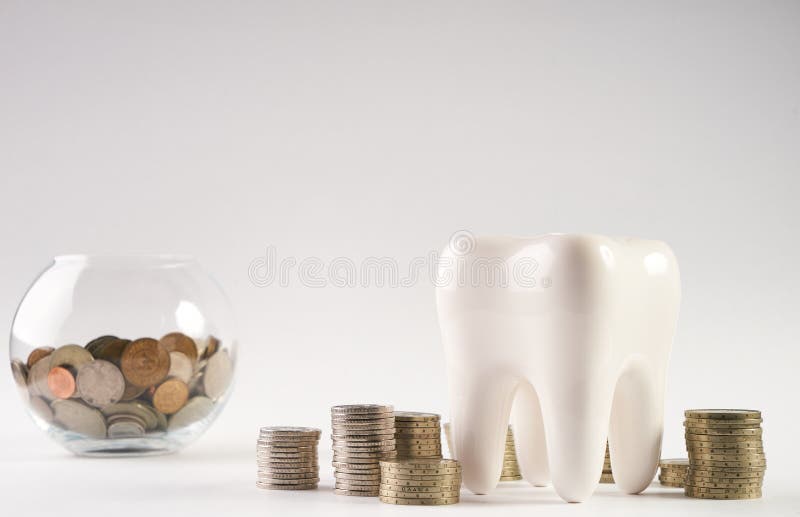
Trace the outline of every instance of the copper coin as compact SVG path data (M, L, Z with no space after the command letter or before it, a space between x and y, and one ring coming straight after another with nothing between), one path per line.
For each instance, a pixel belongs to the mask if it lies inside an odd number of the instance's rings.
M130 342L131 340L116 338L106 340L100 344L94 349L93 354L95 358L111 362L118 367L121 363L121 357L126 347Z
M93 406L101 408L119 401L125 392L125 380L119 369L111 362L99 359L83 365L79 368L76 382L79 395L84 401Z
M27 364L26 364L29 369L36 363L43 358L48 356L54 351L54 347L40 347L33 350L29 355L27 359Z
M216 353L220 346L220 340L215 337L210 335L207 340L206 346L202 354L201 359L207 359Z
M160 342L165 349L169 352L177 351L182 353L194 363L197 359L198 355L197 351L197 347L193 339L180 332L175 332L164 335L160 340Z
M57 366L50 369L47 377L47 381L50 391L56 398L63 399L68 399L75 393L76 385L75 379L73 375L68 369L61 366Z
M187 385L182 381L176 378L172 378L165 381L156 388L152 398L154 407L162 413L167 415L174 414L184 406L188 400L189 392Z
M150 338L140 338L128 344L123 352L121 360L121 369L123 374L128 381L136 386L145 387L157 384L167 376L170 366L169 353L160 342Z

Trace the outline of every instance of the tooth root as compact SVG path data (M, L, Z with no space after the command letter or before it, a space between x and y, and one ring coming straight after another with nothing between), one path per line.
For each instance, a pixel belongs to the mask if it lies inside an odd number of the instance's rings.
M550 474L543 421L538 395L529 383L523 381L518 388L512 411L513 432L517 458L523 478L535 486L547 486L550 481Z
M653 481L660 456L663 424L663 373L655 372L640 361L628 365L624 370L617 384L614 397L609 430L609 442L614 480L619 489L630 494L640 493Z
M604 460L612 393L610 389L602 389L602 382L583 382L576 380L566 386L564 381L549 387L548 391L542 393L541 400L548 454L553 486L560 497L568 502L581 502L587 499L598 485ZM575 379L581 379L582 375L576 374Z
M512 400L517 381L508 378L505 383L491 376L484 377L472 377L466 381L451 381L450 390L453 412L451 430L457 458L462 464L462 483L475 494L485 494L495 488L498 483L502 467L502 461Z

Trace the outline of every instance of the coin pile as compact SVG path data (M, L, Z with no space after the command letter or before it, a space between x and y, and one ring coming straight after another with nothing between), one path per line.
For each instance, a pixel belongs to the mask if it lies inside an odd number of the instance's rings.
M709 499L752 499L761 497L761 490L766 464L762 441L761 412L754 410L722 410L685 410L685 427L689 464L685 484L685 494L690 497Z
M320 429L304 427L263 427L260 431L256 451L258 468L256 486L263 489L278 490L304 490L317 488L319 481L319 468L317 448L321 433Z
M431 413L411 412L396 412L394 413L395 423L395 436L397 458L427 458L442 459L440 415Z
M420 459L385 460L380 462L381 477L380 486L380 502L399 505L445 505L459 503L461 480L461 465L457 461L449 459Z
M689 459L662 459L659 463L660 468L659 481L661 485L676 488L684 488L687 473L689 465Z
M603 469L601 474L600 483L614 483L613 473L612 470L610 456L610 451L609 446L607 441L605 452L605 455Z
M215 401L224 395L232 378L233 364L227 350L221 348L219 340L210 335L200 347L193 338L178 332L172 332L158 339L146 338L131 340L105 335L92 340L84 346L69 344L57 348L41 347L31 351L26 361L11 359L12 371L32 410L40 419L66 430L96 439L109 438L133 438L183 427L203 419L212 412Z
M500 481L515 481L523 479L517 459L513 432L511 426L508 426L506 438L503 465L500 477ZM451 427L450 423L444 423L444 431L445 435L451 455L453 454L453 450L451 434Z
M381 476L379 461L396 458L395 441L395 419L392 405L383 405L365 404L363 405L339 405L331 408L332 424L333 458L334 475L335 479L334 492L339 495L362 496L378 496Z

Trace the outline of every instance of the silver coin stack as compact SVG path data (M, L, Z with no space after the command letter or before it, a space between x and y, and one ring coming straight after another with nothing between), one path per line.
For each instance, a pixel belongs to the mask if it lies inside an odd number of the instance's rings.
M319 466L317 449L321 431L315 428L301 427L262 427L257 444L257 461L258 469L256 486L263 489L280 490L304 490L317 488L319 481Z
M389 405L363 404L365 405L340 405L331 408L332 424L333 462L335 482L334 492L339 495L362 496L378 497L381 479L380 461L396 458L395 441L395 421L393 407Z

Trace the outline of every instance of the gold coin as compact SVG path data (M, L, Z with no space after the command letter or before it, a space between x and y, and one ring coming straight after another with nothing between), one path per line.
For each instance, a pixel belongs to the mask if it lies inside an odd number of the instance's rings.
M118 339L117 336L109 335L104 335L93 339L87 343L87 344L83 347L93 355L94 355L94 350L107 341Z
M762 423L762 419L722 420L691 418L687 418L684 422L685 426L720 428L756 428L760 427Z
M740 442L749 443L760 443L762 440L760 435L756 435L752 436L744 435L739 436L735 435L719 435L697 434L686 432L685 436L687 444L691 444L707 442L718 444L736 444ZM714 445L717 446L728 446L726 445Z
M32 350L27 359L26 367L30 370L37 362L45 357L47 357L54 351L54 347L39 347Z
M434 421L438 422L440 419L440 415L432 413L416 412L395 411L394 414L396 420L401 421Z
M684 488L684 484L681 482L675 482L663 481L663 480L659 483L663 486L673 488Z
M750 436L748 437L762 436L763 431L761 428L747 429L721 429L713 428L691 427L686 426L685 429L685 434L689 435L690 434L716 436Z
M406 487L410 490L429 488L456 488L461 486L461 479L459 478L428 480L419 480L397 479L383 475L381 479L381 484L397 490L401 487Z
M687 418L701 418L725 420L735 420L746 419L761 418L761 412L757 410L735 409L696 409L692 410L686 410L683 415Z
M141 338L129 343L125 348L121 358L121 370L127 381L137 386L146 387L160 383L168 375L170 364L169 352L157 341L150 338Z
M659 461L659 465L662 469L667 468L685 468L689 466L689 460L685 458L673 458L669 459L662 459Z
M686 482L686 485L699 488L720 488L724 489L739 488L754 488L763 486L761 480L750 482L728 482L706 481L692 480Z
M686 443L688 449L708 449L722 451L729 451L733 453L741 449L763 448L763 441L759 440L758 441L732 442L691 441Z
M397 491L382 487L380 490L380 495L390 497L409 499L436 499L457 497L460 495L460 491L456 490L452 491L430 492L409 492Z
M165 335L159 340L160 344L169 352L180 352L190 359L193 363L197 361L198 355L197 347L195 341L185 334L178 332L173 332Z
M170 378L159 385L155 390L153 397L153 404L157 410L166 415L174 414L184 406L188 400L189 396L188 386L181 380L174 378Z
M692 447L687 449L690 457L722 456L726 457L721 459L727 459L727 457L739 458L747 458L756 455L764 456L764 451L763 447L744 448L734 449L705 448L697 447ZM707 459L717 459L712 457Z
M113 338L109 339L106 339L96 345L91 351L92 355L96 358L110 362L117 366L121 365L121 358L125 348L130 342L130 340L117 338Z
M444 505L455 504L459 502L459 497L435 499L408 499L383 496L379 496L379 500L384 503L400 505Z
M766 467L766 459L744 460L727 461L703 459L696 459L692 458L692 465L702 466L721 467L741 468L744 467Z
M410 481L436 481L442 484L446 482L459 482L460 484L462 478L460 473L454 474L428 475L413 475L393 473L382 471L382 479L392 479Z
M724 494L727 493L733 494L736 493L748 493L756 491L760 491L761 487L750 487L728 488L716 488L700 487L692 486L687 482L686 486L686 490L698 493Z
M428 432L436 432L433 430L439 430L440 426L438 422L414 421L403 421L395 420L395 428L404 429L421 429L432 430Z
M417 460L413 461L403 460L386 460L381 462L381 467L391 469L450 469L455 468L460 469L461 467L460 463L456 460L450 459L439 459L437 460Z
M754 499L761 498L762 494L761 490L748 493L726 493L722 494L694 492L694 491L687 490L685 493L686 496L694 498L724 500L735 500Z
M689 456L693 464L697 462L694 460L732 461L752 461L765 460L765 456L763 452L742 454L717 454L699 453L690 449Z

